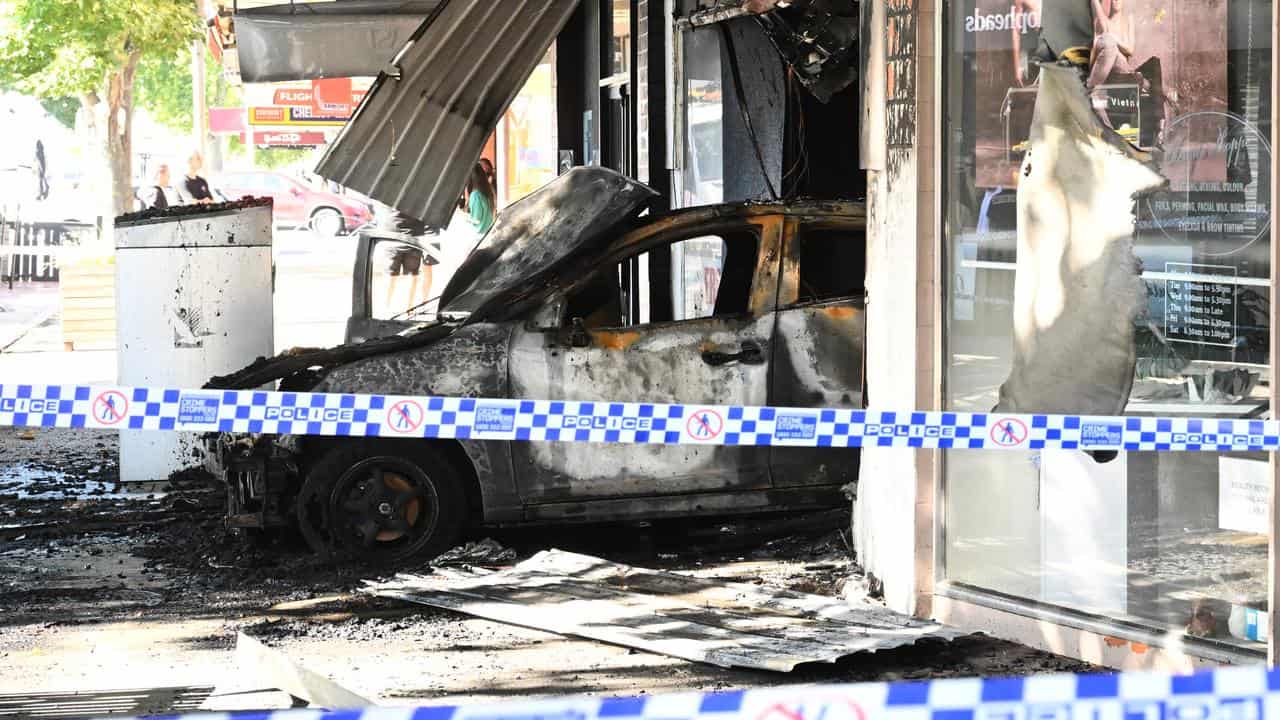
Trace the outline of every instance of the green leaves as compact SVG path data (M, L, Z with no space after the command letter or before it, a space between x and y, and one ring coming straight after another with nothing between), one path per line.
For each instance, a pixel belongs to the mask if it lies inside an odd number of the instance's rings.
M0 0L0 83L43 97L77 96L83 93L101 91L108 76L122 68L131 50L140 49L145 59L156 55L172 57L200 35L201 25L194 0Z

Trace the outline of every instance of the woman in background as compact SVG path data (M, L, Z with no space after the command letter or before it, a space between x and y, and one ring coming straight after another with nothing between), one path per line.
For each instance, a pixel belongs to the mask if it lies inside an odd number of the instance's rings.
M482 237L491 228L494 222L496 203L495 192L482 166L478 162L474 167L466 185L467 208L470 224Z

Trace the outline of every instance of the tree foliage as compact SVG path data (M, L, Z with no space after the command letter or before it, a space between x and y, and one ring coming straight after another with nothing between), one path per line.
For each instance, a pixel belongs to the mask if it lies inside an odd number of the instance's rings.
M0 14L6 18L0 26L0 79L38 97L73 97L104 92L111 75L120 71L134 52L143 57L173 57L193 39L198 37L199 19L193 0L0 0Z
M255 147L254 152L254 161L256 167L267 169L276 169L287 168L305 162L314 155L315 151L311 148Z
M132 209L132 126L135 74L143 57L172 58L199 35L200 23L194 0L0 0L0 82L41 98L77 97L82 105L89 135L101 152L104 183L90 183L103 191L104 209L114 215Z
M70 129L75 127L75 116L81 105L79 99L75 97L59 97L41 98L41 104L45 111L66 127Z
M189 48L184 48L178 52L162 55L145 56L140 59L138 72L135 78L136 106L145 109L153 120L179 132L190 132L193 124L193 107L191 61Z
M137 106L146 110L154 120L178 132L191 132L193 124L192 72L188 48L171 57L159 55L141 58L135 82ZM218 62L206 48L205 52L206 74L205 80L207 101L210 108L241 104L239 89L229 85L218 70Z

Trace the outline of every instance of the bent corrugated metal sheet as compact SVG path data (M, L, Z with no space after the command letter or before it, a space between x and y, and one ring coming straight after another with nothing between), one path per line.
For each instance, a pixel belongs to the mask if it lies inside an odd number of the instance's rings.
M722 667L738 667L787 672L806 662L833 662L848 655L907 646L925 638L953 639L964 634L939 624L917 620L877 605L737 583L730 583L626 566L590 556L546 550L510 569L496 573L439 571L431 576L402 575L389 582L367 584L365 592L453 610L501 622L620 645Z
M399 68L399 78L381 74L359 109L323 157L316 171L319 175L367 195L437 228L447 225L467 177L491 131L541 59L577 5L577 0L448 0L427 19L392 63Z

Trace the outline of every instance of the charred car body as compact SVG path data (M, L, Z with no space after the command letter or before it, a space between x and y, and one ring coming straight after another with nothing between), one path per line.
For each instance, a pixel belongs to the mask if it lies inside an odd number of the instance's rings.
M280 378L282 389L328 392L514 398L842 407L862 406L864 217L859 203L741 204L693 208L654 216L641 216L655 194L645 186L604 168L578 168L508 208L455 275L441 298L441 319L424 323L380 315L373 305L377 263L395 237L364 234L357 257L348 345L329 350L287 354L209 383L215 388L257 387ZM222 436L212 454L227 482L233 527L297 524L315 549L395 562L445 550L467 525L624 520L829 507L845 502L841 488L857 478L856 449L687 446L274 436Z

